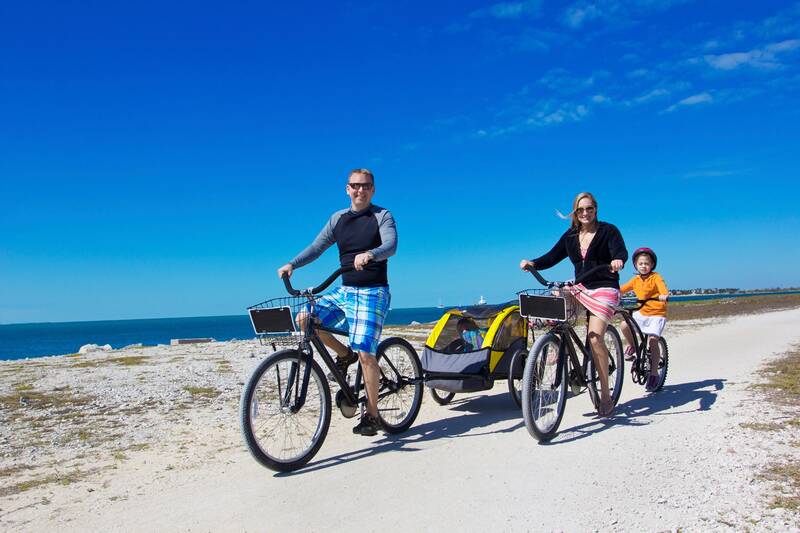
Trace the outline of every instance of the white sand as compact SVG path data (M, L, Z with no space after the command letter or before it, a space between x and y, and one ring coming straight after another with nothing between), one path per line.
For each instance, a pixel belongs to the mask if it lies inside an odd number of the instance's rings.
M224 394L200 408L171 411L177 400L164 391L148 418L120 417L125 444L150 440L150 447L109 462L110 448L94 447L80 460L74 448L59 453L45 447L25 460L37 465L49 457L83 467L115 465L69 485L51 484L0 498L0 530L33 531L215 531L424 530L619 531L798 530L797 514L767 508L773 486L756 476L770 458L800 454L787 443L798 438L797 431L759 432L739 427L740 422L780 420L781 414L754 400L750 386L760 365L800 341L800 309L692 324L676 324L665 332L670 343L670 370L665 391L651 397L626 377L616 417L604 421L594 417L586 394L570 399L559 436L549 445L539 445L528 434L503 382L487 393L457 396L451 406L437 406L426 393L420 416L408 432L398 436L356 437L349 432L356 420L346 420L335 409L326 443L307 468L291 475L278 475L260 466L249 456L238 434L237 403L240 384L259 360L248 356L256 350L252 343L223 343L193 347L164 347L124 352L130 354L150 353L155 361L184 354L180 372L154 372L130 382L139 367L110 369L103 378L125 403L136 404L136 392L143 398L192 379L200 386L210 379ZM223 382L208 377L212 363L202 363L209 355L229 361L233 370ZM4 427L0 443L14 443L14 433ZM20 465L20 457L4 457L0 466ZM84 369L87 384L101 369ZM5 486L22 473L2 479Z

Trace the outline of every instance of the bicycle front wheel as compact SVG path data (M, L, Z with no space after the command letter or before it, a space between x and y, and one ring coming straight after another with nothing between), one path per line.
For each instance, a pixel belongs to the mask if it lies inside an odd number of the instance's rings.
M376 357L380 370L380 381L378 403L378 412L385 430L389 433L393 434L405 431L412 425L420 410L423 392L422 367L415 350L406 340L396 337L392 337L381 342L377 349Z
M621 338L618 332L614 326L609 324L604 335L604 343L608 353L608 378L609 392L613 405L616 405L620 397L624 380L624 358ZM594 360L592 356L588 362L587 369L588 385L592 390L594 398L600 399L600 389L599 376L594 367ZM591 346L587 340L587 350L591 355Z
M561 339L553 333L547 333L537 339L530 351L525 363L522 384L522 409L525 422L529 434L541 442L550 440L555 436L564 413L566 400L567 372L567 360L559 362Z
M241 429L246 445L255 459L268 468L281 472L292 471L306 464L318 451L325 439L330 423L331 413L330 390L321 368L315 361L311 360L310 374L304 402L301 403L302 385L308 362L307 356L295 349L277 351L258 365L245 385L240 402L240 415Z

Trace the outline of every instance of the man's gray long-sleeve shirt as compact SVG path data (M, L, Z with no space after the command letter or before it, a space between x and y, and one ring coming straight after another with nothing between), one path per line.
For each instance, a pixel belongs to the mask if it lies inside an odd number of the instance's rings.
M389 211L376 205L371 205L358 213L349 209L340 210L333 214L314 241L289 263L296 269L315 260L335 242L338 246L341 266L352 266L355 256L360 253L369 252L374 258L360 271L351 271L343 274L343 285L360 287L383 286L388 285L387 268L387 259L396 252L397 238L395 222Z

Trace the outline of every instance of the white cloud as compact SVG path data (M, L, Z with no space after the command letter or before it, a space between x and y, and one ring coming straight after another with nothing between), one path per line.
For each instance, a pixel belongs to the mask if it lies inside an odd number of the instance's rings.
M684 174L683 178L702 178L723 177L748 173L750 169L731 170L715 169L710 169L708 170L703 170L688 172Z
M692 0L581 0L566 8L563 14L563 23L573 29L579 29L586 23L600 19L624 24L632 22L637 18L653 13L665 10L675 5L685 3Z
M685 98L674 104L665 110L667 112L672 112L681 107L692 106L700 104L709 103L713 102L713 97L707 91L702 93L696 94Z
M538 81L539 84L552 90L564 93L575 93L590 89L595 86L597 82L603 79L608 78L610 74L606 71L600 70L593 72L589 77L578 77L570 75L566 69L560 68L549 70Z
M538 105L531 116L526 119L525 124L530 127L539 127L581 121L589 114L589 108L585 105L581 103L547 101Z
M492 17L498 19L515 19L523 17L535 17L539 15L542 2L541 0L523 0L525 1L507 2L501 2L472 12L470 16L474 18Z
M646 93L634 98L631 102L637 104L642 104L650 101L656 99L666 97L671 93L669 91L663 88L656 88Z
M578 29L583 26L584 23L599 18L604 17L605 15L599 6L595 4L580 3L569 7L564 14L564 21L566 25L574 29Z
M712 67L719 70L733 70L745 66L761 69L774 69L783 66L783 64L778 56L790 53L800 48L800 38L773 43L749 51L715 55L705 55L704 60Z

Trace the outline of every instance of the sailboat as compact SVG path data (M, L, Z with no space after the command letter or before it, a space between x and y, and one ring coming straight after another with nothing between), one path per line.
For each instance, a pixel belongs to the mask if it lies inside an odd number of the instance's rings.
M444 308L444 305L443 305L440 297L437 307L437 308L442 309Z
M484 297L485 296L481 295L479 301L478 300L478 305L483 305L487 304L487 302Z

